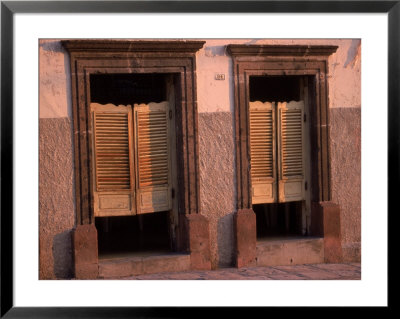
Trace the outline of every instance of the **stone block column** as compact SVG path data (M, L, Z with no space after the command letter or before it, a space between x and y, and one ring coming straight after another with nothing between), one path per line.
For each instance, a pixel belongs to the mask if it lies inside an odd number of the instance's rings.
M190 253L191 267L192 270L210 270L211 268L210 244L209 239L209 223L207 219L203 216L199 214L189 214L185 216L185 224L187 233L188 241L188 248Z
M94 224L88 224L84 225L78 225L73 233L73 237L75 274L75 279L96 279L98 276L98 249L97 232L96 228Z
M256 265L256 215L252 209L239 209L234 216L234 233L235 239L236 261L236 267L240 268L247 266L252 266Z
M312 202L311 223L311 235L324 237L324 261L327 263L338 263L343 261L343 256L341 244L340 209L339 205L333 203L328 201L323 202Z

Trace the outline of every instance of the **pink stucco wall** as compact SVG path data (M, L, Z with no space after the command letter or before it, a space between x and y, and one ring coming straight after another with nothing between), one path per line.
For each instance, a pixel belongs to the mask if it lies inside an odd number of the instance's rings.
M199 50L196 57L197 71L197 87L198 109L199 113L208 112L233 112L233 83L229 80L232 73L231 57L226 53L226 44L295 44L318 45L338 45L339 47L336 53L329 58L329 104L330 108L341 107L361 107L361 39L325 39L271 40L259 39L247 40L243 39L239 40L230 39L228 40L207 40L203 48ZM47 118L70 117L72 113L70 97L70 83L69 58L58 40L41 40L40 48L40 118ZM226 79L222 81L215 80L214 75L218 73L226 74Z
M197 54L196 60L197 78L197 95L199 118L200 181L201 213L209 219L212 262L213 266L232 264L233 258L233 214L236 208L236 184L234 134L232 63L231 58L226 51L226 44L296 44L319 45L339 45L338 51L329 58L329 99L332 145L331 150L332 190L332 199L340 205L342 222L342 242L345 249L345 257L350 260L360 259L361 225L361 178L360 149L361 73L361 41L356 39L300 39L296 40L230 39L228 40L207 40L204 46ZM41 245L56 254L58 249L68 249L68 243L54 245L56 235L59 241L63 238L60 234L67 234L74 226L73 155L72 142L72 112L69 57L58 40L42 40L39 47L40 121L40 133L41 137L40 150L40 227ZM54 261L41 259L41 267L50 270L45 272L45 277L54 277L55 272L67 274L72 261L65 257L55 270ZM56 154L63 154L67 169L57 164ZM48 189L52 179L56 179L65 185ZM215 80L215 74L225 74L225 80ZM59 131L55 139L51 133L56 127ZM49 151L54 152L53 161L49 157ZM69 142L60 143L62 136Z

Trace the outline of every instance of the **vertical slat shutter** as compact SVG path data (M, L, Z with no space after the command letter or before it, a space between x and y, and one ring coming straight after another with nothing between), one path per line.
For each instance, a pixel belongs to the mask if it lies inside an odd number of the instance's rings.
M271 203L276 201L276 185L275 152L275 112L273 103L256 101L256 102L249 102L250 128L251 174L252 190L252 204L267 203Z
M304 127L303 123L304 101L297 102L293 101L289 103L285 102L278 102L278 132L279 170L279 202L299 201L304 199Z
M169 106L168 102L160 102L162 103L134 104L135 122L135 131L136 157L137 161L136 165L137 183L136 181L137 193L137 214L163 211L171 209L170 169L169 138L169 118L168 116Z
M111 216L130 215L135 213L134 200L132 165L133 155L131 146L132 142L132 110L131 106L116 106L112 104L103 105L95 103L91 103L91 109L93 116L94 161L94 208L95 216Z

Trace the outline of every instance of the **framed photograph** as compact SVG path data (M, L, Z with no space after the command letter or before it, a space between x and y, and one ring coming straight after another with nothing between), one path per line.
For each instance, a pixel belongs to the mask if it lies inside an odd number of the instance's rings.
M175 317L189 317L193 307L204 315L212 307L243 307L267 311L281 307L316 307L370 306L389 307L388 239L389 211L394 209L399 183L399 129L399 33L400 3L396 1L77 1L1 1L1 317Z

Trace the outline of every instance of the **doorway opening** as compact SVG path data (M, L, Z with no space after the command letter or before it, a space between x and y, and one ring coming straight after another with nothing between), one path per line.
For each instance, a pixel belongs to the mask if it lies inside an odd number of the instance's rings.
M167 99L167 75L161 74L145 73L147 74L92 74L90 77L90 88L91 102L103 104L111 103L115 105L125 105L135 103L161 102Z
M309 147L309 131L305 121L308 110L308 79L304 76L264 76L250 76L249 81L250 123L250 131L252 182L253 211L256 215L256 228L258 240L276 237L296 237L308 234L309 213L309 192L307 183L309 171L308 151ZM301 110L297 112L288 106L301 102ZM291 196L296 192L296 196ZM302 136L297 138L293 136Z
M295 101L299 101L301 97L301 93L300 89L302 76L251 76L249 82L250 101L260 101L265 102L270 101L281 102L285 101L288 102L293 100Z
M131 216L101 217L95 218L95 225L98 232L98 244L99 256L103 257L116 256L133 253L141 254L167 252L171 251L170 243L169 224L169 212L158 212L155 213Z
M133 127L126 130L126 136L130 132L129 142L125 146L130 151L129 159L124 164L130 177L130 188L128 180L123 195L120 191L117 195L125 201L114 205L112 210L101 211L101 198L95 212L95 224L98 234L98 248L99 258L110 258L136 254L143 255L174 252L176 248L177 211L175 202L171 197L171 190L176 189L175 170L176 146L174 126L175 104L174 79L172 74L153 73L117 74L91 74L90 79L90 103L109 106L114 109L129 105L132 119L123 124ZM156 109L157 117L151 117L151 106L146 111L146 117L136 115L136 108L145 105L164 104L168 101L169 109ZM122 137L117 137L114 141L110 142L110 138L116 134L116 120L106 122L104 127L109 129L108 138L105 144L108 148L109 143L121 145ZM103 192L105 198L111 198L112 191ZM102 164L109 177L111 169ZM124 211L118 212L119 206L128 206ZM160 150L166 154L164 159L159 156ZM159 136L166 134L165 140L161 140ZM145 184L145 192L140 188L141 184ZM122 177L117 174L113 182ZM111 165L122 165L115 161ZM160 111L165 113L163 120ZM104 141L104 128L101 132ZM101 170L95 167L96 174ZM94 187L99 184L94 181ZM140 136L147 138L141 140ZM109 166L110 161L106 162Z
M253 210L256 215L256 220L257 238L261 239L264 238L280 236L298 236L302 235L301 220L301 212L302 214L301 202L290 202L286 203L257 204L253 205Z

